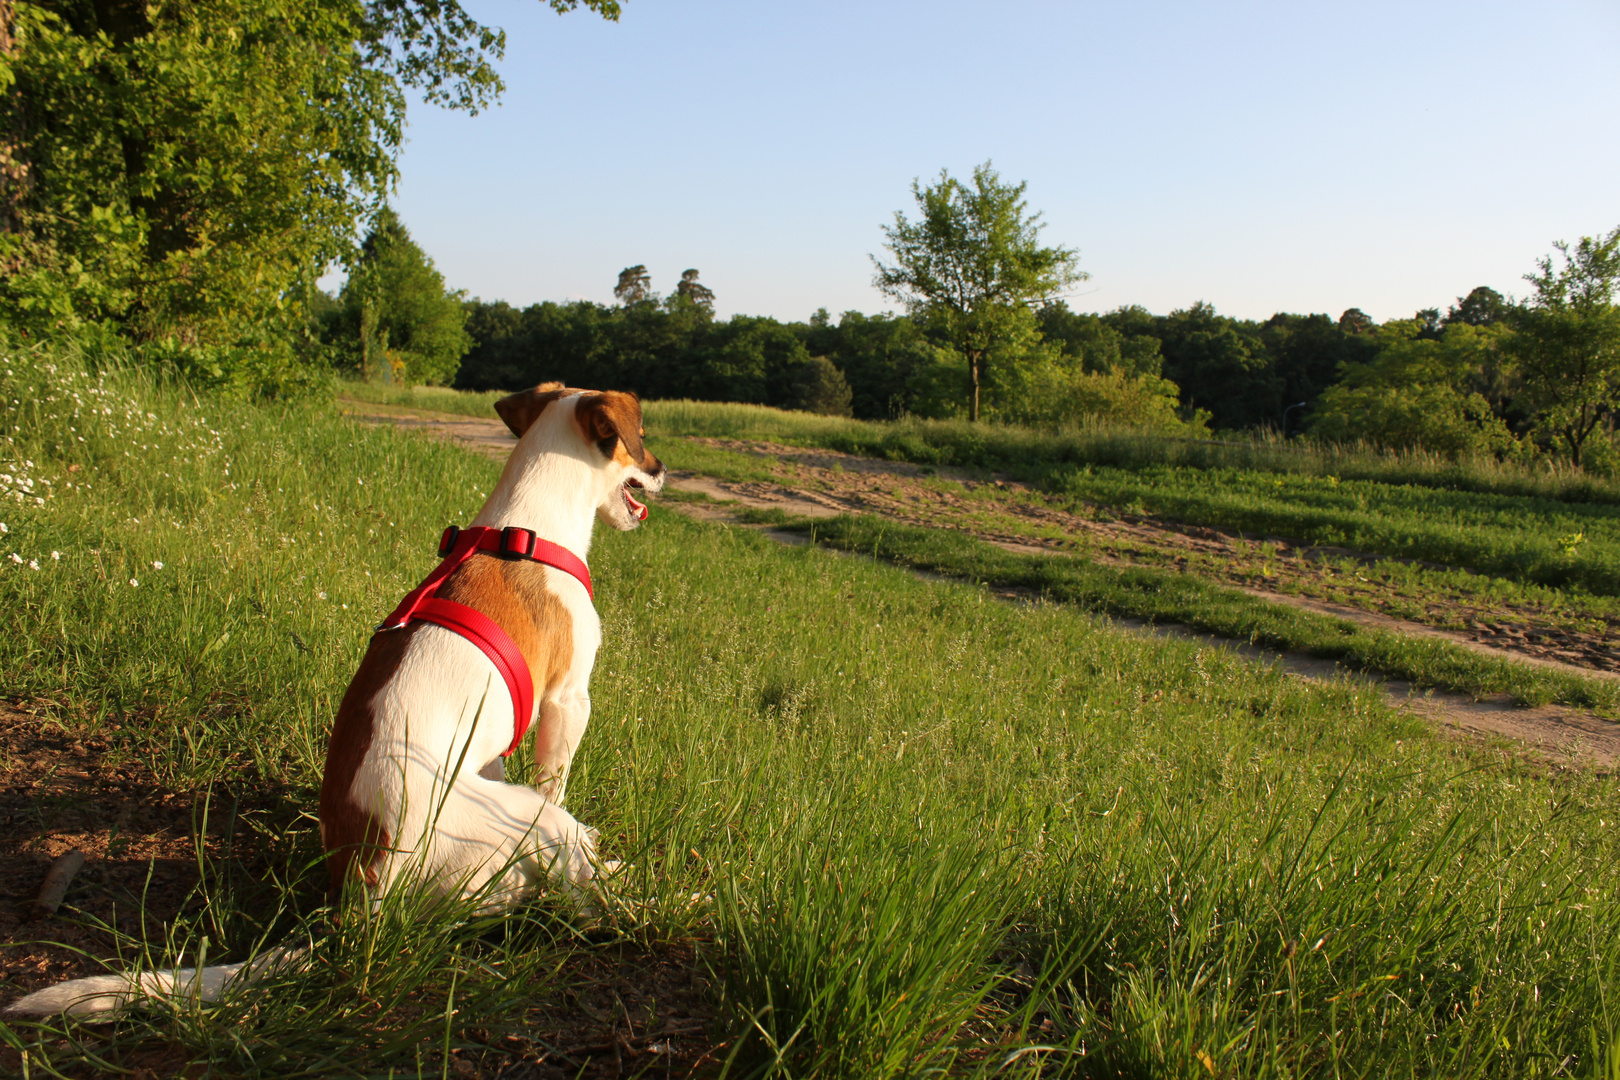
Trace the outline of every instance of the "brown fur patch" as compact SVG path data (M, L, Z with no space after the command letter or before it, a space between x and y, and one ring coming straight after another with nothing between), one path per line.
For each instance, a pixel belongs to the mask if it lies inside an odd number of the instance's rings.
M544 382L532 389L518 392L496 401L493 406L498 415L516 437L520 438L541 414L548 405L559 398L578 391L568 389L560 382Z
M643 441L642 415L639 400L634 394L616 391L606 391L588 395L575 407L574 419L585 439L602 447L603 452L623 464L633 464L650 473L658 471L659 462L645 448ZM611 447L606 445L611 439L617 443Z
M449 576L436 595L467 605L489 617L511 637L528 663L540 709L534 726L537 760L546 769L563 741L555 718L544 704L549 694L563 680L572 665L574 645L572 617L547 584L544 565L526 560L511 560L485 555L472 558Z
M338 708L328 748L319 803L319 817L334 899L352 874L360 874L368 885L376 885L375 865L392 840L371 813L354 801L352 791L355 778L374 737L374 700L381 689L397 674L415 627L375 635Z

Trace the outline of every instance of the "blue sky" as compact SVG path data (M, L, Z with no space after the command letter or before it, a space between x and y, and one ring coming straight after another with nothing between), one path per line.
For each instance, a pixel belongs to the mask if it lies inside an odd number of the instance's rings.
M468 3L468 9L508 32L503 105L476 117L413 105L395 206L454 288L516 304L579 298L608 302L620 268L644 262L664 293L689 266L716 292L718 311L803 319L817 308L883 310L869 263L895 210L912 210L909 183L992 159L1004 178L1027 181L1030 206L1045 213L1046 241L1076 247L1091 278L1069 300L1078 311L1140 304L1160 314L1204 299L1226 314L1249 317L1361 307L1380 321L1448 303L1480 283L1514 294L1551 243L1620 226L1620 5L1611 0L1522 3L1099 3L1022 0L820 0L627 0L617 25L582 11L559 17L532 0Z

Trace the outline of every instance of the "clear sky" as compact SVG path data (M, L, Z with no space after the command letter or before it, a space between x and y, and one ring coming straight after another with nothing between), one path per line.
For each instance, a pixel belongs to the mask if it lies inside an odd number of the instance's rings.
M476 117L413 105L396 207L452 287L517 304L582 298L606 302L622 267L644 262L662 293L690 266L717 295L717 311L803 319L817 308L884 310L869 263L895 210L912 210L909 183L991 159L1005 179L1027 181L1029 205L1045 214L1045 241L1076 247L1091 278L1069 300L1078 311L1140 304L1159 314L1205 299L1227 315L1264 319L1275 311L1338 313L1357 305L1380 321L1447 304L1481 283L1512 294L1552 243L1620 226L1620 3L1615 0L1189 3L1004 0L627 0L617 25L583 10L560 17L534 0L472 0L469 11L508 32L503 105Z

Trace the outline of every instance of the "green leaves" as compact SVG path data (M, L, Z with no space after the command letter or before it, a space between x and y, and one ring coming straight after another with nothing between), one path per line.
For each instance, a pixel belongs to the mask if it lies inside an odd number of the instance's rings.
M471 342L464 328L467 316L458 293L446 290L443 278L391 209L383 208L363 246L361 257L343 292L344 311L340 317L345 344L357 345L359 371L367 377L380 374L387 365L390 378L412 383L448 384Z
M1574 465L1581 466L1586 442L1599 425L1612 418L1620 392L1620 308L1614 301L1620 285L1620 230L1619 226L1606 236L1582 238L1573 248L1562 242L1555 244L1564 264L1556 269L1550 256L1538 260L1539 273L1525 276L1535 289L1534 298L1515 311L1511 320L1515 330L1510 346L1520 365L1528 397L1541 425L1559 439Z
M405 117L405 87L420 89L429 102L476 111L493 101L502 87L493 65L504 49L504 34L477 22L453 0L202 0L157 6L126 1L75 7L69 20L43 4L17 3L13 28L17 47L0 68L0 86L15 85L0 103L0 160L11 160L28 182L8 185L3 213L16 223L4 254L0 294L15 323L34 336L112 326L141 341L171 341L184 350L216 350L200 368L237 368L268 341L283 352L306 335L299 302L326 267L355 259L356 222L374 212L394 182ZM584 0L587 7L613 19L619 10L613 0ZM557 11L572 10L578 0L550 0Z

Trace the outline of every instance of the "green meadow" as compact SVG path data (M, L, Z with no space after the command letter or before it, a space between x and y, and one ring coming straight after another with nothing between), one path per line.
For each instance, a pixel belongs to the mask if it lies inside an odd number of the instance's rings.
M955 578L1029 590L1047 599L1070 602L1096 613L1160 623L1179 623L1232 640L1337 660L1353 668L1477 695L1506 693L1522 704L1560 703L1613 715L1620 707L1620 689L1611 682L1476 653L1450 642L1361 626L1351 621L1284 606L1180 572L1149 567L1121 567L1092 562L1082 555L1013 553L952 530L923 528L863 515L842 515L833 519L796 519L777 511L742 511L738 516L802 534L816 543Z
M1060 596L1014 606L977 584L921 579L848 521L846 551L783 546L746 527L694 521L660 504L637 533L600 533L590 559L605 636L569 806L626 865L598 922L588 925L550 896L499 920L401 893L374 915L323 909L313 808L328 721L377 619L432 567L439 529L470 517L498 473L498 464L447 445L346 420L330 403L245 406L63 357L11 351L4 373L0 669L43 723L102 733L174 791L253 799L287 808L257 842L274 850L275 873L244 874L245 854L205 861L195 900L163 936L121 939L121 965L240 959L279 941L307 945L308 960L214 1006L181 1000L137 1010L115 1024L0 1024L0 1038L32 1076L135 1069L156 1048L207 1076L450 1075L453 1060L495 1076L502 1039L523 1034L538 1004L566 999L585 959L602 953L692 956L713 986L706 1074L742 1077L1620 1077L1620 802L1612 778L1528 767L1503 750L1443 741L1361 682L1306 683L1205 646L1129 635Z

